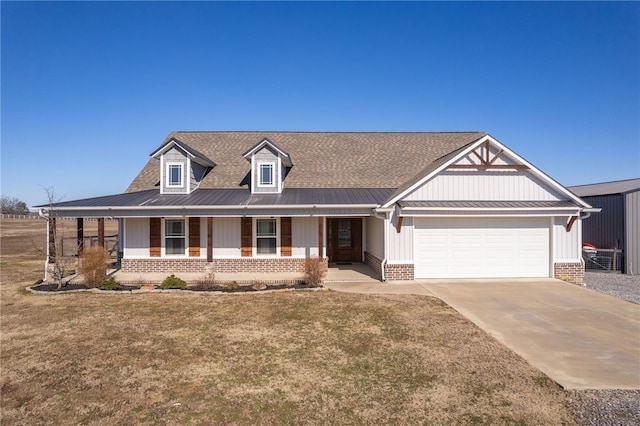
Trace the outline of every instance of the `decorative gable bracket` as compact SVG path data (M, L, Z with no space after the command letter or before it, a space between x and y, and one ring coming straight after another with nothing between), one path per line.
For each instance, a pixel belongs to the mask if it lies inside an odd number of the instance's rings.
M505 161L499 164L495 163L499 160L505 151L499 147L495 147L492 151L492 146L491 141L487 139L484 143L471 150L470 154L474 160L478 161L478 163L464 164L453 164L447 167L450 169L473 169L477 170L498 169L520 170L529 169L529 166L522 164L510 164Z

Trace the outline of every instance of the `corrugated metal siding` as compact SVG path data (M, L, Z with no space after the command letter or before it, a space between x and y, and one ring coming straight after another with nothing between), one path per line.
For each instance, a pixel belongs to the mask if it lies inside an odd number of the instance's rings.
M367 251L379 258L384 259L384 221L373 217L369 217L365 219L365 228L366 232L364 236L366 241L365 245Z
M214 258L219 257L240 257L241 253L241 241L240 218L221 218L217 217L213 219L213 254Z
M581 257L581 247L580 238L581 228L579 220L574 223L570 232L566 232L566 225L568 221L568 217L555 217L553 223L554 251L554 261L578 261Z
M301 257L314 256L318 255L318 218L298 217L294 217L292 220L292 255Z
M603 196L583 197L584 200L592 206L598 208L602 208L602 212L594 213L583 222L583 242L592 244L599 248L609 249L618 248L625 248L624 198L621 194Z
M128 218L124 220L124 245L123 256L126 258L145 258L149 257L149 218Z
M397 216L394 214L390 222L388 234L389 238L389 262L413 262L413 218L409 217L404 217L400 233L397 232Z
M471 171L444 171L407 196L405 200L483 200L487 201L494 200L498 201L519 200L526 201L559 200L567 199L544 184L529 172L525 171L503 171L499 170Z
M628 194L625 197L626 229L626 249L625 264L627 273L640 274L640 191L636 191Z

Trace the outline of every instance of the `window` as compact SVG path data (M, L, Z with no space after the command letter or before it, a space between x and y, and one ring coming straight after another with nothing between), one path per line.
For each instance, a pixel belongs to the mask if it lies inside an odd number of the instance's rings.
M275 255L276 253L277 240L276 227L276 219L256 219L256 253L259 255L271 254Z
M182 169L183 169L183 165L179 163L169 163L167 166L167 187L183 187L182 178L183 174Z
M259 164L259 186L275 186L273 176L274 164Z
M168 255L185 255L186 244L185 225L185 219L165 219L165 253Z

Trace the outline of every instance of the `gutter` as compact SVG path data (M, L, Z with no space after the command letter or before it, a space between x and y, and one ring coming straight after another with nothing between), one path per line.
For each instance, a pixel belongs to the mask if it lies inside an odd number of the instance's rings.
M601 212L602 208L591 208L587 209L583 209L581 215L580 213L579 219L582 220L586 219L590 217L591 213L596 213Z
M389 213L394 210L390 209L373 209L374 217L383 220L383 229L384 257L381 262L381 281L384 282L386 281L385 272L385 266L388 261L388 224L387 222ZM384 217L379 215L384 211Z
M121 210L125 211L136 210L157 210L176 209L183 210L198 209L221 210L246 209L256 210L261 209L306 209L329 208L352 209L361 208L363 209L368 208L375 209L379 204L319 204L307 204L303 205L226 205L222 206L216 205L196 205L186 206L174 205L152 206L98 206L92 207L88 206L68 207L63 206L59 207L54 206L49 210L68 211L87 211L96 210L117 211Z

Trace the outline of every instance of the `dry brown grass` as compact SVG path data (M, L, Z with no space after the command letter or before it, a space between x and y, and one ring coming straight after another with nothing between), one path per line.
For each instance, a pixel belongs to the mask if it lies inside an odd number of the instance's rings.
M14 252L22 245L5 243L5 229L2 225L1 340L1 403L3 424L492 424L575 424L566 407L565 394L541 373L438 300L419 296L379 296L318 292L212 296L196 294L69 294L40 296L26 293L21 288L41 276L31 254Z

